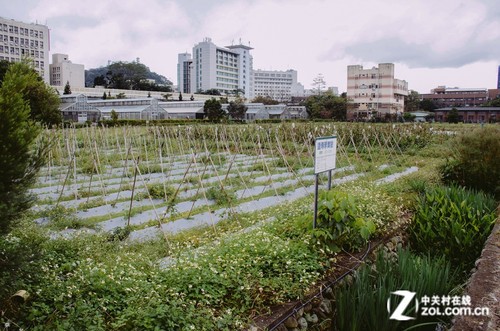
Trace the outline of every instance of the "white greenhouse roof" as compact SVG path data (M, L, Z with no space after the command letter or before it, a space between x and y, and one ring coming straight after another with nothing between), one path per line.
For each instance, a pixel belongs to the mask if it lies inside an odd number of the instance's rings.
M203 111L203 107L179 107L177 108L169 108L163 109L169 114L174 114L193 113L202 113Z

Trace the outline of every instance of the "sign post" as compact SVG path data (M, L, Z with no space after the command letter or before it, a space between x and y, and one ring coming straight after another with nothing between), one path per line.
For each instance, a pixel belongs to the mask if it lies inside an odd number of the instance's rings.
M330 136L328 137L320 137L316 138L315 143L315 158L314 166L315 180L315 192L314 213L313 228L316 228L317 223L318 201L319 173L328 172L328 190L332 189L331 188L332 171L336 166L336 160L337 136Z

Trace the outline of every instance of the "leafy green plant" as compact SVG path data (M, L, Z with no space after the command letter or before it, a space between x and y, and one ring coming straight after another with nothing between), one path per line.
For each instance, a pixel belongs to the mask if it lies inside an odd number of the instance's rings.
M500 198L500 168L498 160L500 153L500 128L497 126L487 126L462 135L456 138L453 145L454 154L440 169L445 183L457 183L464 186L480 190L494 195Z
M321 242L334 251L338 251L343 248L349 250L359 250L376 230L375 223L371 220L363 219L360 215L353 196L341 191L332 190L321 193L319 198L317 224L317 228L313 230L314 234Z
M233 192L229 192L226 190L218 186L213 186L208 189L205 194L206 194L207 199L212 200L218 205L229 205L236 197L234 193Z
M77 218L74 214L74 210L63 206L59 205L50 208L42 212L41 215L49 220L49 227L59 230L63 230L68 228L75 229L81 228L86 226L82 224L81 220Z
M174 196L175 192L175 188L171 186L162 184L163 183L158 183L160 184L154 184L148 185L148 191L152 198L155 199L163 199L168 200Z
M419 196L415 215L409 229L411 246L416 251L433 254L444 254L455 266L459 266L466 270L473 265L475 259L479 256L485 241L490 233L496 218L496 202L492 197L483 193L455 186L428 188L424 195Z
M334 326L338 331L351 330L378 330L382 331L403 330L419 325L418 330L435 330L437 324L442 321L438 317L427 317L418 316L415 320L402 322L389 319L387 308L387 301L391 296L391 292L402 290L416 292L416 297L436 295L438 296L449 295L456 281L455 275L452 271L449 263L443 258L433 258L414 255L408 250L399 250L397 261L390 260L380 251L373 265L365 265L359 269L352 284L345 283L335 290L336 308L334 319ZM406 315L415 316L415 307L412 303L405 312ZM397 300L391 300L392 312L399 303Z

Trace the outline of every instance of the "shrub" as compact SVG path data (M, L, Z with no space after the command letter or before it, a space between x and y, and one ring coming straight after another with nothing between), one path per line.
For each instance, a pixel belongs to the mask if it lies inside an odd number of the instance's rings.
M49 227L55 230L73 229L77 229L81 228L85 226L78 217L75 216L73 209L67 208L61 205L57 205L46 210L41 213L41 216L46 217L49 221Z
M0 234L8 232L13 221L19 218L22 213L29 208L32 201L28 191L29 187L34 183L37 173L43 162L46 150L42 147L33 152L40 128L30 117L30 111L34 112L23 97L38 85L36 73L25 63L15 63L10 66L0 87L0 166L1 170L0 175ZM40 103L47 101L41 98ZM44 84L41 88L45 88Z
M444 254L454 265L459 266L467 270L479 255L486 239L490 233L496 218L495 210L496 202L491 196L456 186L450 187L438 187L426 189L426 193L418 197L416 213L413 221L409 229L411 246L416 251L434 254Z
M333 190L320 193L318 207L317 228L313 231L315 236L330 249L334 251L338 251L343 248L349 250L359 250L366 242L375 231L375 225L373 221L364 219L361 217L355 201L353 197L344 192Z
M206 191L206 195L207 199L212 200L218 205L229 205L236 197L234 193L233 192L229 192L217 186L218 187L211 187Z
M175 193L175 189L171 186L167 186L161 183L159 184L152 184L147 187L149 193L152 199L163 199L167 200L172 198Z
M441 258L420 257L412 254L407 250L400 250L398 254L398 261L394 262L387 258L383 253L379 253L373 266L364 265L357 273L354 282L350 285L345 283L335 291L336 305L336 310L334 318L334 324L337 330L382 330L386 331L397 330L409 330L411 326L419 325L418 330L436 330L436 325L441 321L439 316L424 318L420 316L416 320L402 322L389 319L387 308L387 302L393 291L404 290L415 292L417 298L436 295L441 297L449 294L455 282L454 275L451 271L450 263ZM407 308L406 315L415 315L415 307L413 303ZM391 305L393 311L399 302L393 301Z
M500 154L500 128L497 126L487 126L467 133L457 138L454 142L454 155L440 169L445 183L457 183L464 186L485 191L494 195L500 198L500 164L497 159Z

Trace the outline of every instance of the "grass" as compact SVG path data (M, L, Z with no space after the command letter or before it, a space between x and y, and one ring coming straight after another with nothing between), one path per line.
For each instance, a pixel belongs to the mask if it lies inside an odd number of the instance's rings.
M232 213L214 226L190 230L146 243L132 243L122 240L130 231L157 225L156 221L120 230L111 236L83 235L64 241L40 240L38 272L34 273L29 265L1 292L3 296L12 288L24 288L35 294L24 312L14 320L24 328L62 329L71 327L85 329L95 328L118 329L153 329L157 327L176 329L189 328L194 323L200 329L239 329L244 327L250 315L266 311L268 305L299 298L313 286L330 259L321 252L310 235L312 195L291 203L285 203L252 213ZM159 150L162 151L164 167L171 171L190 163L193 149L196 154L208 146L209 158L196 160L200 165L215 162L222 180L232 156L215 155L227 146L236 154L258 155L262 149L270 159L251 162L244 168L239 163L240 171L255 172L245 177L228 178L223 184L229 192L256 185L253 180L269 170L272 175L288 165L295 171L302 167L312 167L313 154L311 135L330 134L334 132L350 136L358 148L339 146L337 166L355 165L356 169L370 172L366 178L376 179L414 164L421 164L424 172L431 174L434 164L439 158L439 149L431 149L436 138L442 143L448 137L430 136L419 127L403 126L413 137L402 135L399 127L326 122L320 123L205 126L115 128L111 129L65 130L60 141L55 143L54 164L61 164L64 174L65 160L71 159L73 144L64 145L75 140L78 154L88 147L87 141L94 140L102 165L116 164L121 169L128 154L130 167L133 159L148 160L148 164L140 163L144 171L153 172L159 169ZM404 180L382 186L387 194L377 201L391 200L404 190L409 197L421 190L423 184L416 176L411 183ZM156 267L159 259L166 256L182 257L171 271L161 271ZM84 225L93 225L112 217L128 217L128 209L78 222ZM234 205L277 194L271 189L261 194L237 201L227 200L228 205ZM312 181L303 181L276 190L279 196L292 190L312 185ZM146 182L151 195L164 196L163 183ZM205 188L213 187L214 200L221 191L213 184L204 182L214 174L204 174L201 179ZM179 180L169 180L167 185L185 191L189 186ZM89 201L97 205L102 192L92 189ZM39 242L19 231L18 236L23 244ZM185 181L201 186L200 178L191 172ZM373 164L391 163L394 167L378 172ZM130 188L130 177L115 191L106 186L106 191L115 193L124 188ZM285 159L281 159L274 138L281 139ZM133 207L132 214L151 210L151 206ZM194 209L193 214L209 211L208 205ZM188 216L174 211L170 221ZM200 255L180 256L200 247ZM398 148L386 148L384 140L389 140ZM25 276L30 274L36 279L24 283ZM243 229L260 224L252 233ZM0 323L13 316L6 314L0 317ZM104 180L118 177L106 172ZM238 175L233 164L230 174ZM427 139L424 145L416 135ZM411 155L401 154L402 150L411 151ZM277 218L275 222L264 222L272 217ZM222 136L227 140L213 143ZM363 186L362 180L352 185ZM378 145L375 134L383 144ZM26 228L27 233L37 230ZM157 206L167 206L167 201ZM430 158L432 165L425 165Z

